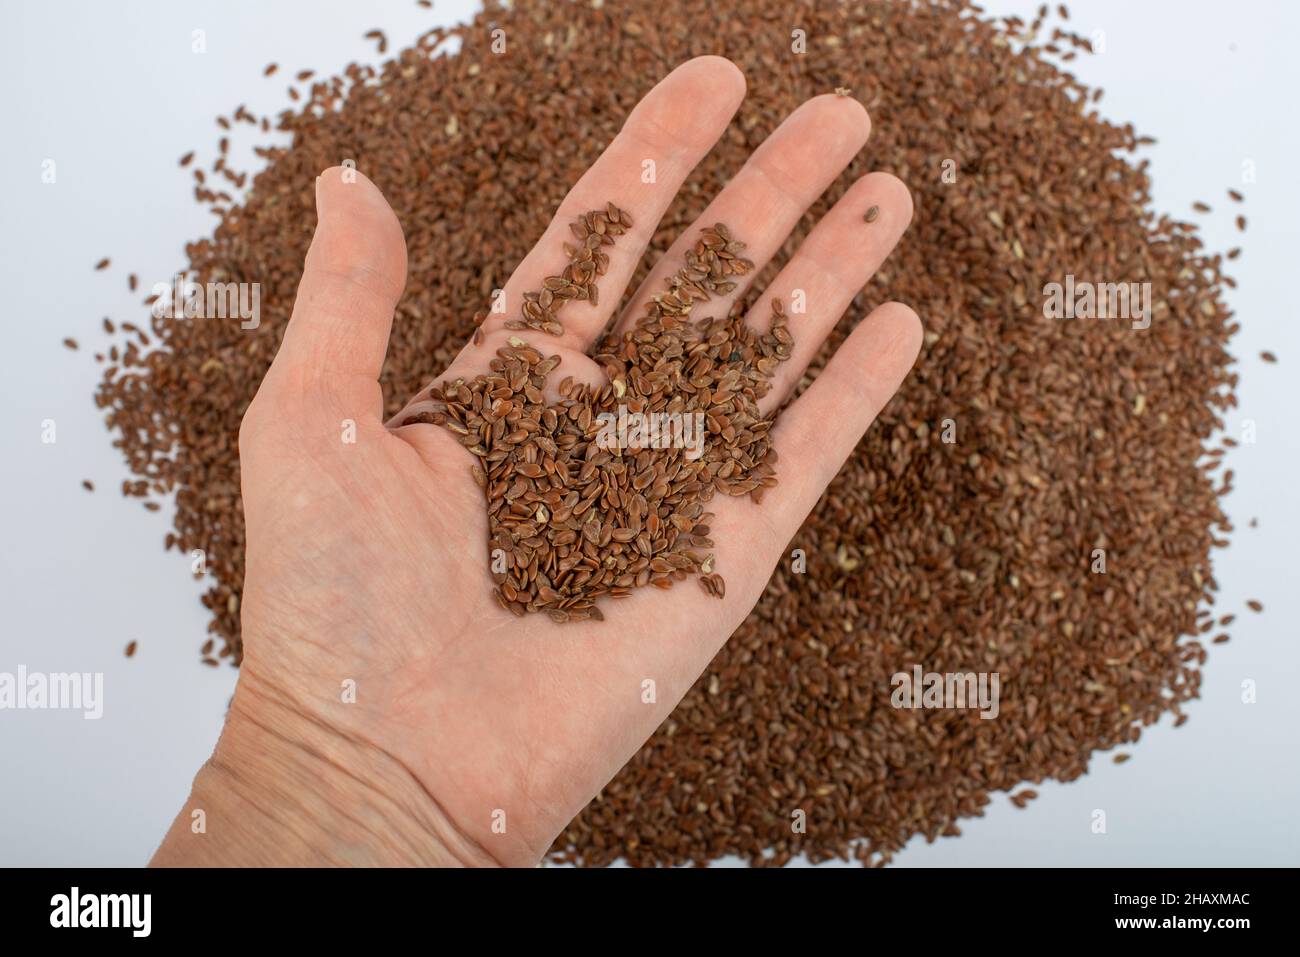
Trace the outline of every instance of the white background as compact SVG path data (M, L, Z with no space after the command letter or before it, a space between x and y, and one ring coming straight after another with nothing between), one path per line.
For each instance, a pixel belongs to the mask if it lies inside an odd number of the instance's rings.
M300 68L331 75L351 60L376 59L365 30L383 28L396 52L432 22L413 2L135 0L130 3L9 0L0 39L0 280L6 293L0 366L0 671L103 671L106 715L96 723L71 712L0 711L0 865L135 865L147 860L215 740L237 672L196 663L207 620L185 560L160 548L170 519L117 494L126 472L92 403L100 319L141 319L143 310L126 289L126 272L138 273L146 287L184 262L183 243L209 233L213 218L192 202L190 177L175 161L192 147L210 161L218 134L212 118L244 101L257 113L289 106L284 87ZM1293 39L1300 31L1300 5L1292 3L1083 0L1072 5L1072 25L1085 35L1104 30L1106 53L1076 62L1079 75L1106 88L1104 112L1160 139L1152 155L1157 207L1187 218L1197 198L1212 204L1203 234L1210 248L1246 247L1233 273L1242 285L1230 298L1245 327L1233 346L1241 361L1240 411L1228 424L1234 435L1245 417L1258 423L1258 442L1235 453L1236 491L1227 503L1238 529L1231 549L1217 554L1221 612L1240 612L1230 644L1212 647L1200 700L1183 729L1149 728L1130 763L1119 767L1100 754L1086 777L1069 785L1046 784L1024 812L999 794L983 819L963 822L964 837L931 845L915 841L898 858L899 865L984 864L1300 864L1297 667L1300 595L1293 563L1300 527L1293 474L1300 456L1292 415L1300 348L1293 284L1298 262L1295 95L1300 83ZM1247 193L1248 234L1236 234L1226 187ZM437 0L436 18L464 19L472 4ZM990 0L992 10L1033 15L1034 3ZM1091 833L1092 810L1107 811L1108 833ZM57 421L57 444L39 440L44 419ZM207 31L207 53L190 52L194 29ZM1241 703L1241 682L1258 685L1258 704ZM41 183L42 162L57 163L57 183ZM1265 602L1263 616L1244 611L1247 597ZM1258 181L1241 184L1247 160L1253 161ZM1265 347L1280 355L1276 367L1257 359ZM83 343L77 354L59 344L69 334ZM93 273L92 264L111 254L112 269ZM270 80L260 72L272 60L282 67ZM122 656L129 640L140 642L134 660Z

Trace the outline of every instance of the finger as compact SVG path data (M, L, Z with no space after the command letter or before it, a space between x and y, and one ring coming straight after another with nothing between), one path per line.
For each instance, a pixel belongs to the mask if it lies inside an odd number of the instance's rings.
M745 81L737 66L720 56L700 56L678 67L654 87L632 111L620 132L564 199L540 240L504 286L503 312L490 312L481 327L485 336L503 331L506 320L519 317L524 292L541 291L543 279L560 274L567 262L562 245L576 242L570 224L589 211L604 209L609 201L628 214L633 225L612 244L600 247L610 258L607 270L599 282L599 305L576 299L565 303L560 317L565 332L552 343L581 351L598 335L619 300L659 222L687 176L719 138L744 97ZM478 352L490 356L495 349L475 350L471 344L453 364L447 375L461 375L456 365Z
M892 302L879 306L851 333L809 388L782 414L773 430L773 444L778 456L777 468L778 484L765 494L762 506L778 533L772 547L780 550L790 540L883 407L897 391L915 361L922 339L921 322L910 307Z
M779 299L789 320L794 341L790 359L777 367L770 392L759 403L764 414L780 405L793 389L839 319L894 248L911 222L913 207L908 187L891 174L876 172L860 178L813 229L791 259L769 285L747 319L758 327L770 321L773 299Z
M386 351L394 310L406 282L406 246L397 218L377 187L355 168L328 168L316 181L317 226L306 259L293 312L268 378L295 390L324 390L355 406L360 400L373 405L376 420L383 412L378 379Z
M667 291L667 281L678 272L703 228L724 222L734 238L747 244L741 255L754 263L749 275L754 276L778 251L805 212L854 158L869 138L871 125L866 109L854 99L830 94L805 101L768 137L698 219L675 242L638 289L619 321L619 328L626 329L642 315L653 297ZM732 302L744 295L743 285L708 302L709 315L725 315Z

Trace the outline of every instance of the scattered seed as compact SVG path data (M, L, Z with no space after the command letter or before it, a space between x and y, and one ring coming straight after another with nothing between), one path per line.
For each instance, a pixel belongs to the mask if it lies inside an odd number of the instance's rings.
M382 69L360 64L311 85L296 105L257 127L285 139L235 199L213 187L227 164L194 181L196 199L216 213L217 227L178 263L198 279L237 276L290 289L311 235L302 226L315 173L345 156L371 171L406 228L413 264L382 377L387 414L396 414L474 335L480 276L507 276L537 239L533 228L612 138L649 80L694 53L726 53L742 67L753 89L733 124L664 215L633 288L779 121L808 97L833 89L888 90L890 126L813 207L794 242L870 167L894 169L910 184L922 212L870 289L871 298L904 300L933 325L917 368L853 452L787 549L805 554L806 571L779 563L761 600L709 666L718 692L702 677L638 755L558 837L550 856L584 864L678 865L736 855L757 865L845 856L882 864L918 833L936 839L1026 781L1071 781L1086 772L1092 752L1133 745L1137 732L1169 713L1182 726L1205 659L1196 611L1215 596L1211 544L1227 537L1216 484L1197 466L1236 398L1222 257L1205 250L1196 230L1152 207L1149 174L1133 151L1150 140L1081 106L1100 96L1063 70L1040 43L1022 53L1017 28L950 4L805 4L799 16L816 52L797 65L761 31L739 31L729 8L680 0L625 0L611 16L612 3L498 5L463 26L436 29ZM176 492L171 550L207 550L212 628L222 654L202 653L209 667L243 659L238 604L245 569L237 442L240 417L265 373L293 303L290 293L264 296L259 330L224 321L157 321L147 359L134 334L113 345L96 398L133 473L130 496ZM551 552L648 560L629 587L609 586L588 617L648 584L715 574L692 524L667 548L667 456L648 452L642 497L659 502L660 534L615 524L600 498L541 505L572 541L540 536ZM1004 672L1003 709L997 721L889 707L888 675L918 663ZM1159 291L1150 328L1133 333L1114 322L1044 323L1039 289L1068 271L1095 279L1148 280ZM753 346L717 310L717 295L754 299L766 283L752 271L690 306L676 335L691 342L705 316L724 337L706 352L711 375L735 362L744 382L766 381ZM515 306L506 325L546 361L570 300L615 303L623 292L591 280ZM545 460L516 455L508 466L516 500L555 492ZM1157 570L1139 589L1106 588L1090 570L1096 548L1127 567ZM476 406L487 454L537 446ZM956 144L989 174L948 183L931 172ZM580 413L603 403L560 367L548 373ZM540 374L528 371L523 408L504 413L530 423L558 409L528 396ZM852 309L811 363L810 382L862 313ZM754 0L745 10L764 22L787 23L788 3ZM499 26L511 36L511 56L482 55L484 36ZM523 600L566 617L530 574ZM677 322L682 290L661 289L662 323ZM816 802L806 834L791 834L790 811ZM1061 30L1052 46L1088 53L1090 40ZM617 375L626 400L658 387ZM596 490L594 478L558 477L565 492ZM658 596L665 603L706 598L694 587ZM694 562L700 564L651 573L651 561ZM556 69L581 96L556 95ZM618 338L602 348L630 371ZM502 507L498 530L525 531ZM957 443L940 441L946 418L955 419ZM1030 115L1033 137L1007 136ZM543 478L518 473L526 464L542 465ZM573 236L567 264L589 239Z

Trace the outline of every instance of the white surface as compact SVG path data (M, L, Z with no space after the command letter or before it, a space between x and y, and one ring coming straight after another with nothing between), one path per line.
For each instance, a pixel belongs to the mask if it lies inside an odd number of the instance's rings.
M256 113L288 106L285 87L300 68L331 74L353 59L375 59L364 31L381 27L395 52L431 22L410 0L385 3L137 0L130 4L23 0L7 4L0 63L6 95L0 105L0 278L7 293L0 367L1 502L0 671L103 671L106 713L99 722L58 711L0 711L0 864L131 865L147 860L215 740L236 672L196 663L207 621L185 561L159 547L170 521L117 494L126 472L92 403L100 318L139 319L138 297L126 293L126 273L167 278L183 260L183 243L209 232L211 217L192 202L190 177L175 160L192 147L209 156L219 134L211 119L245 101ZM1291 286L1298 259L1299 191L1291 164L1300 151L1290 100L1300 81L1291 38L1300 32L1300 6L1291 3L1092 0L1071 4L1078 32L1105 31L1106 54L1076 61L1078 74L1107 88L1102 111L1160 139L1152 155L1157 206L1185 218L1197 198L1215 206L1203 234L1210 248L1246 247L1234 271L1242 287L1230 298L1245 326L1233 349L1241 359L1240 418L1256 420L1260 438L1232 457L1237 489L1227 504L1238 529L1232 548L1217 555L1221 610L1240 613L1230 644L1214 647L1187 726L1149 728L1130 763L1117 767L1102 755L1080 782L1039 786L1040 798L1020 812L999 795L983 819L963 822L963 838L908 846L898 864L1300 864L1300 772L1297 768L1300 591L1292 565L1300 524L1292 474L1300 462L1300 438L1292 424L1300 346ZM1250 232L1239 238L1224 190L1234 185L1246 192ZM471 4L437 0L437 17L460 20ZM1034 3L993 0L992 9L1033 15ZM1244 679L1258 682L1258 704L1240 703ZM1092 835L1090 814L1107 811L1108 834ZM43 419L57 421L57 444L41 444ZM194 29L207 31L207 53L190 52ZM57 183L40 181L45 159L57 162ZM1278 353L1282 364L1267 367L1256 357L1264 347ZM1256 164L1257 182L1241 186L1244 160ZM1241 607L1252 596L1267 605L1260 617ZM66 334L82 341L77 355L59 345ZM90 267L108 254L114 266L102 274ZM128 662L122 648L134 638L140 651ZM260 69L274 60L281 72L265 80ZM83 477L97 483L93 496L80 488Z

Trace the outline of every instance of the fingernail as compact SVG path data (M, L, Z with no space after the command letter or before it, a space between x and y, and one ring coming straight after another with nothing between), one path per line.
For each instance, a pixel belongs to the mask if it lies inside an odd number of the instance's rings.
M321 188L324 174L317 175L314 186L315 192L315 203L319 218L324 211L327 205L327 201L323 199L324 195Z

